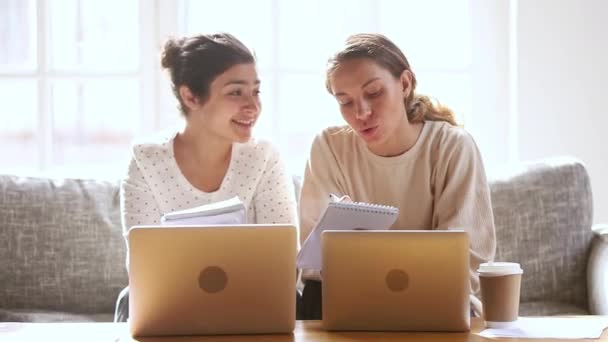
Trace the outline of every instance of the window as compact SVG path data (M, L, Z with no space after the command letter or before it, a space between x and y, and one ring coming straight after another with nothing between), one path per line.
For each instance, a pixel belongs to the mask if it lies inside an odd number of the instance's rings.
M141 109L139 81L143 72L139 62L139 3L135 0L114 0L101 2L92 0L59 0L37 1L1 0L1 21L7 26L5 39L8 43L0 52L0 84L4 122L13 122L0 128L1 154L3 169L19 172L44 171L85 175L115 170L128 156L128 146L138 128Z
M188 35L200 32L224 31L231 32L256 50L262 83L262 115L256 128L256 134L274 141L292 173L302 173L308 155L310 144L315 135L327 126L344 124L335 100L325 90L325 67L328 57L341 46L347 36L359 32L377 32L385 34L403 50L417 76L419 93L431 95L454 110L463 123L472 109L472 12L470 0L447 1L443 0L334 0L330 1L316 0L303 1L275 0L252 1L240 0L214 4L211 11L209 1L183 0L184 12L182 32ZM218 13L230 13L230 16L222 16Z
M455 110L461 123L470 120L473 107L472 89L473 13L471 0L338 0L328 1L258 0L209 1L195 0L168 1L120 0L0 0L0 35L4 43L0 50L0 151L0 164L3 172L41 171L69 175L117 177L124 173L132 139L143 134L150 134L177 122L179 116L167 77L160 68L159 52L167 36L219 31L231 32L255 51L262 83L262 116L256 128L256 136L274 141L292 173L301 173L314 135L327 126L343 124L336 102L326 91L324 85L324 68L328 56L338 48L349 34L368 31L384 33L402 48L416 73L419 92L431 95Z

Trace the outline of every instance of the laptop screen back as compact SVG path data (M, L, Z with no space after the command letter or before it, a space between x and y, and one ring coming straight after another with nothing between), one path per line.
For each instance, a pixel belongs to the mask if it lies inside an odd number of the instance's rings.
M168 226L135 227L129 231L130 268L129 272L130 300L130 320L131 332L135 336L230 334L263 333L284 333L293 331L295 325L296 239L296 230L294 226L274 225L243 225L239 226L172 227Z
M464 231L325 231L322 237L323 269L323 326L330 330L429 331L468 331L470 326L470 312L469 295L470 291L468 237Z

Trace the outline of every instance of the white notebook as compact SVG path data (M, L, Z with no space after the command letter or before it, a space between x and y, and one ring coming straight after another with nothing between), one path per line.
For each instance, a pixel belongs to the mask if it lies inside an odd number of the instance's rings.
M396 207L382 205L357 202L330 202L321 217L317 224L303 244L297 256L297 267L303 269L321 270L322 261L320 248L321 234L324 230L351 230L355 229L376 230L382 230L389 229L397 219L399 211Z
M228 225L241 224L246 224L246 209L242 201L237 196L227 200L203 205L188 209L173 212L165 214L161 219L161 225L217 225L224 224Z

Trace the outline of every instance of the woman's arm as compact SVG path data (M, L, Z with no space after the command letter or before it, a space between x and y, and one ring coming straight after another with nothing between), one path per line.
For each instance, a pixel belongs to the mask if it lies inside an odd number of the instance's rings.
M120 198L121 218L123 230L123 235L127 248L127 270L129 265L128 254L128 233L131 228L136 225L155 225L160 224L161 213L154 197L152 191L140 170L134 157L130 162L128 173L125 179L121 182L120 191Z
M476 271L480 263L489 261L494 258L496 247L496 238L490 192L481 156L473 138L467 133L463 131L455 136L453 140L445 141L443 147L444 153L438 156L434 187L435 192L433 222L433 229L461 228L469 234L470 248L470 268L471 290L474 295L479 291L479 280Z
M306 165L300 195L300 242L303 243L312 231L324 209L326 208L329 202L329 195L333 193L337 195L350 195L345 193L341 181L341 175L337 166L337 161L325 136L326 135L318 135L313 142L309 158Z
M255 211L256 223L281 224L297 224L297 211L293 179L287 173L278 151L271 147L263 173L253 198Z

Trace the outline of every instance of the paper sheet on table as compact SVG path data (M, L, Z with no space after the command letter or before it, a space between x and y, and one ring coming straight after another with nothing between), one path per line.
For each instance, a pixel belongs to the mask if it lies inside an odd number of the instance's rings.
M578 317L520 317L516 323L511 327L507 328L489 328L482 331L478 334L484 337L539 338L574 339L585 339L589 338L598 339L602 334L604 329L608 327L608 316L580 316Z

